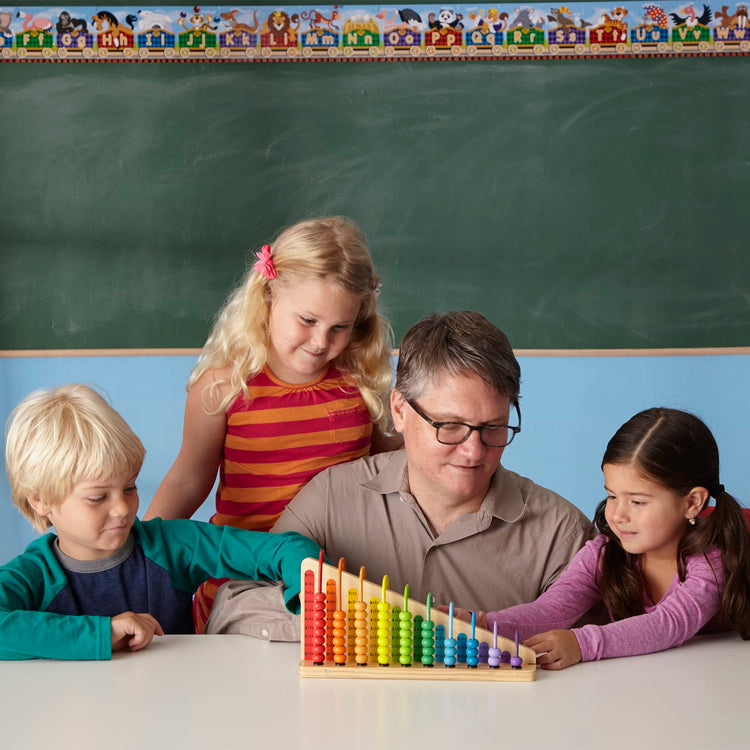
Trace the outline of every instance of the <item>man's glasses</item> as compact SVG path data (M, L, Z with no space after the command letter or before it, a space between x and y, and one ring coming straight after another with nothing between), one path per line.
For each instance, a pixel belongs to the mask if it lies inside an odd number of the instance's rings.
M447 445L456 445L465 442L474 430L479 432L481 442L487 447L504 447L510 444L517 433L521 432L521 418L520 409L517 401L513 403L517 416L517 426L507 425L472 425L461 422L436 422L426 415L413 400L405 399L411 408L422 418L435 428L438 442Z

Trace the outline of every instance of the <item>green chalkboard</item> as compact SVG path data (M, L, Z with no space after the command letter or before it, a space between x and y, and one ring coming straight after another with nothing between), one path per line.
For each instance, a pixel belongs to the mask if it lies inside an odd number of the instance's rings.
M746 238L750 175L747 152L750 115L750 60L746 57L527 62L186 64L0 64L0 349L201 347L215 312L240 276L249 253L285 225L313 215L347 214L363 226L383 281L382 301L398 337L419 317L436 309L476 308L504 327L516 348L581 348L747 346L750 342L750 255Z

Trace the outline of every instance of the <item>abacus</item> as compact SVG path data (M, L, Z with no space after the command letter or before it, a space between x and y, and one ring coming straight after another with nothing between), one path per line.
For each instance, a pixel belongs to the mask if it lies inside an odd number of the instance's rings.
M535 651L514 641L475 626L474 616L471 623L453 618L453 602L446 613L433 608L430 593L425 604L409 599L409 585L401 594L388 589L388 576L384 576L381 587L365 579L366 571L361 567L358 577L346 571L343 557L337 567L325 564L322 551L319 561L309 558L302 562L301 573L302 608L301 659L298 672L301 677L449 680L530 681L535 680Z

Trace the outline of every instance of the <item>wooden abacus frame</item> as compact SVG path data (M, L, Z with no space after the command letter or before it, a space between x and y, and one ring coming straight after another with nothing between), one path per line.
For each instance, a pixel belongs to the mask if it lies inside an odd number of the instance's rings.
M361 584L364 600L368 605L368 623L372 613L371 603L382 600L384 587L350 573L309 557L301 565L301 659L298 672L300 677L439 680L473 680L526 682L535 680L536 664L534 650L519 644L517 649L514 641L497 635L497 648L521 657L523 661L520 667L512 668L508 662L492 669L486 660L470 668L465 661L459 661L452 668L439 661L429 668L416 659L408 666L403 666L393 656L387 667L379 664L371 646L367 665L355 664L353 647L354 617L354 603L359 600ZM325 661L316 664L310 657L313 637L313 595L320 590L326 594L325 619ZM341 664L333 662L331 642L332 618L339 597L338 586L339 576L341 581L340 604L347 614L347 642L346 661ZM454 618L451 626L449 615L432 607L429 616L436 626L442 625L448 633L451 628L454 638L462 634L471 639L472 628L470 623ZM394 608L403 606L404 594L385 588L386 601ZM426 619L427 609L424 603L409 598L407 611ZM494 634L486 629L474 628L474 638L492 646L494 641ZM370 638L373 624L369 623ZM319 569L323 580L319 580Z

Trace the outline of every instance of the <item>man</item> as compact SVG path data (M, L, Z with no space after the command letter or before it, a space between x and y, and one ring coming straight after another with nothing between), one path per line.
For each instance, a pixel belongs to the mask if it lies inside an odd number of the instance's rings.
M506 336L483 316L472 311L429 315L407 331L401 344L391 408L395 430L404 436L404 448L332 467L315 476L286 508L272 532L297 531L319 542L334 565L342 556L353 573L365 565L368 580L379 582L387 573L392 590L401 591L408 582L412 598L424 602L429 591L437 602L474 610L496 610L534 599L552 583L591 534L591 524L582 512L558 495L501 466L502 453L521 428L519 400L520 368ZM229 610L241 607L230 582L210 632L256 632L229 624ZM253 605L247 599L240 609L248 613Z

